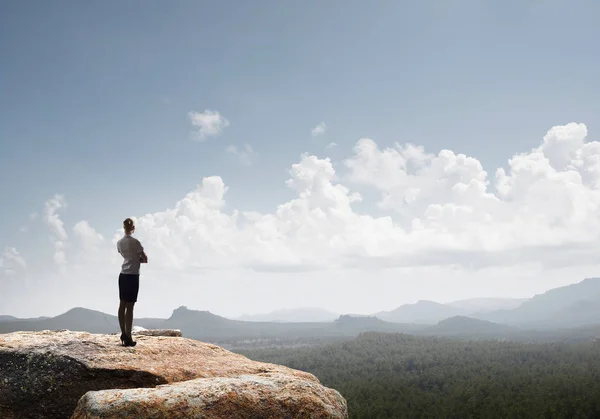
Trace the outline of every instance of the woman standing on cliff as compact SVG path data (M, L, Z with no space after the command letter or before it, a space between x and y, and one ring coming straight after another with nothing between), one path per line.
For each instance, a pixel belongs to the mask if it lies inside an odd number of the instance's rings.
M120 303L118 314L120 328L122 333L120 339L123 346L135 346L136 342L132 338L133 309L137 299L139 288L139 275L141 263L148 263L148 259L139 240L131 236L135 230L135 226L132 218L126 218L123 223L125 234L117 243L117 249L124 259L119 277L119 293Z

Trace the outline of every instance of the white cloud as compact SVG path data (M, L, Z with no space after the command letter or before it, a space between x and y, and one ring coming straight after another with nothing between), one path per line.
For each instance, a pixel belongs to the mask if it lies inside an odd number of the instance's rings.
M18 251L13 247L6 247L0 257L0 277L7 276L12 276L21 271L25 270L27 266L25 261Z
M220 176L209 177L170 209L138 217L137 232L155 252L155 264L167 269L205 268L224 269L235 267L270 271L309 270L348 267L371 268L403 266L453 265L477 267L536 262L551 264L565 263L575 254L586 264L600 248L600 222L596 216L600 209L600 143L585 143L586 129L582 123L551 128L540 147L512 157L507 170L499 169L493 182L477 159L445 150L433 155L421 148L410 144L381 149L370 139L359 139L352 156L345 160L347 174L339 178L330 160L307 155L291 168L287 186L295 191L296 198L281 204L272 213L224 212L227 188ZM62 202L56 197L47 203L46 220L53 229L57 245L55 259L64 263L63 245L68 238L56 213ZM363 197L347 185L372 188L380 192L379 207L389 214L376 216L360 213L353 206ZM79 236L99 246L103 239L87 223L81 222L74 229ZM241 151L234 147L230 152L240 155Z
M193 131L193 138L198 141L204 141L211 137L215 137L220 135L222 131L230 125L229 121L217 111L209 110L208 109L202 112L189 111L188 116L192 124L197 127L197 131Z
M64 196L58 194L45 202L44 220L51 231L52 235L52 241L54 245L54 261L60 266L66 264L66 251L68 236L64 227L64 225L58 214L58 210L65 208L67 204Z
M234 145L231 145L226 148L226 152L231 154L236 155L241 163L248 166L253 164L257 160L258 154L250 145L246 143L243 147L238 147Z
M120 257L117 253L115 243L110 243L85 220L76 223L73 227L73 239L72 243L74 248L72 259L72 267L81 270L91 269L104 272L110 267L119 266Z
M275 212L267 214L222 213L227 189L220 177L209 178L173 208L140 218L138 228L159 250L158 262L165 266L225 268L234 266L264 270L311 270L354 266L363 268L405 266L439 265L486 266L538 261L557 263L560 258L547 259L544 252L553 253L549 247L571 252L588 253L578 247L587 242L597 247L600 227L594 216L600 205L599 191L580 184L570 162L561 161L566 171L558 172L538 157L561 131L561 141L574 142L583 147L581 125L572 125L551 130L540 148L511 159L509 174L499 173L494 191L479 160L444 149L436 155L426 153L423 148L409 145L380 150L372 140L361 139L346 162L349 182L369 186L381 192L380 208L393 211L389 215L377 217L358 213L352 205L362 198L341 182L329 160L306 155L292 167L287 185L296 191L296 198L279 206ZM581 154L576 148L572 157L582 161Z
M97 233L95 229L89 225L88 221L82 220L75 224L73 228L74 233L77 238L81 241L82 247L84 251L94 250L103 244L104 240L103 236L101 234Z
M394 210L413 237L429 238L424 249L444 248L474 252L473 257L482 252L508 252L526 248L532 251L540 247L596 245L600 233L599 224L594 214L600 209L600 192L598 188L600 161L600 142L583 143L587 132L585 125L572 123L549 130L540 146L528 152L515 155L509 162L508 172L503 169L497 169L495 183L491 182L478 160L444 149L436 155L426 153L421 147L406 145L380 150L372 140L362 139L355 148L355 155L346 160L350 181L375 188L381 192L380 208Z
M331 149L337 146L338 144L334 142L330 142L326 147L326 149Z
M326 124L323 122L321 122L311 130L311 133L313 137L321 135L325 133L327 128Z
M294 193L294 197L266 213L230 210L225 206L228 188L220 176L207 177L193 190L165 210L136 217L136 235L142 242L150 257L149 275L155 275L154 287L163 287L162 277L186 278L185 287L206 287L205 281L227 278L243 289L249 277L262 281L275 271L286 287L293 287L294 272L302 272L302 280L335 281L323 286L330 290L355 289L355 301L360 301L369 287L347 282L349 278L367 284L366 276L380 276L391 284L414 281L413 288L425 276L439 287L443 285L441 278L469 278L471 289L481 291L477 282L493 277L497 288L509 276L524 278L525 273L551 279L554 285L565 279L565 268L578 274L590 273L599 268L600 234L600 142L586 142L587 129L582 123L550 128L539 147L514 155L507 167L496 170L491 178L477 159L448 150L430 153L418 146L409 144L381 148L371 139L360 139L338 174L329 159L305 154L291 167L286 184ZM106 240L83 220L72 229L90 261L80 272L115 272L121 262L113 245L122 234L120 230L113 235L112 241ZM56 212L63 206L63 198L55 197L46 204L45 218L57 243L66 243L67 235ZM382 215L369 214L359 210L363 189L376 191ZM438 292L458 297L456 283Z

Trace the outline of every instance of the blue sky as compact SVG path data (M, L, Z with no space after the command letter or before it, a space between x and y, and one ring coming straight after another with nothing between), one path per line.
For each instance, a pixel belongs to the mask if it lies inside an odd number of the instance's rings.
M303 152L331 158L337 169L361 137L371 137L381 148L410 142L424 146L431 154L447 148L477 158L491 177L513 154L534 149L550 127L575 122L586 123L590 137L597 138L600 110L598 2L592 1L329 1L219 1L124 1L84 2L6 1L0 5L0 190L1 201L0 246L16 246L22 251L44 245L46 239L19 233L33 212L42 213L44 202L59 192L69 202L61 216L67 226L85 218L100 234L111 236L125 216L166 210L208 176L219 175L228 187L227 208L269 212L294 196L285 184L291 165L298 162ZM231 123L218 136L203 142L192 141L189 111L216 110ZM244 165L225 148L248 143L258 155L252 165ZM325 121L328 130L319 137L311 137L311 129ZM377 211L366 201L359 206Z

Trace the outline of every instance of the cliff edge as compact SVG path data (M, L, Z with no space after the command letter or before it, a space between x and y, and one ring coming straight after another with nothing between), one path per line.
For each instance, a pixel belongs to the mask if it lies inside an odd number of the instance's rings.
M214 345L181 337L136 335L136 347L121 347L117 335L94 334L67 331L0 333L0 417L8 419L15 418L145 418L197 417L208 418L348 418L346 401L336 390L324 387L314 375L279 365L257 362Z

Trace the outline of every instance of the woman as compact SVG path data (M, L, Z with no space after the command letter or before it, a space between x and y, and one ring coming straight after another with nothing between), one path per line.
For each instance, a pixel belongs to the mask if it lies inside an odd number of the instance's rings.
M135 226L132 218L126 218L123 223L125 234L117 243L117 249L124 259L119 277L119 291L120 303L118 314L120 328L122 333L120 339L123 346L135 346L136 342L132 340L133 308L137 299L139 288L139 275L141 263L148 263L148 259L141 244L132 234L135 230Z

